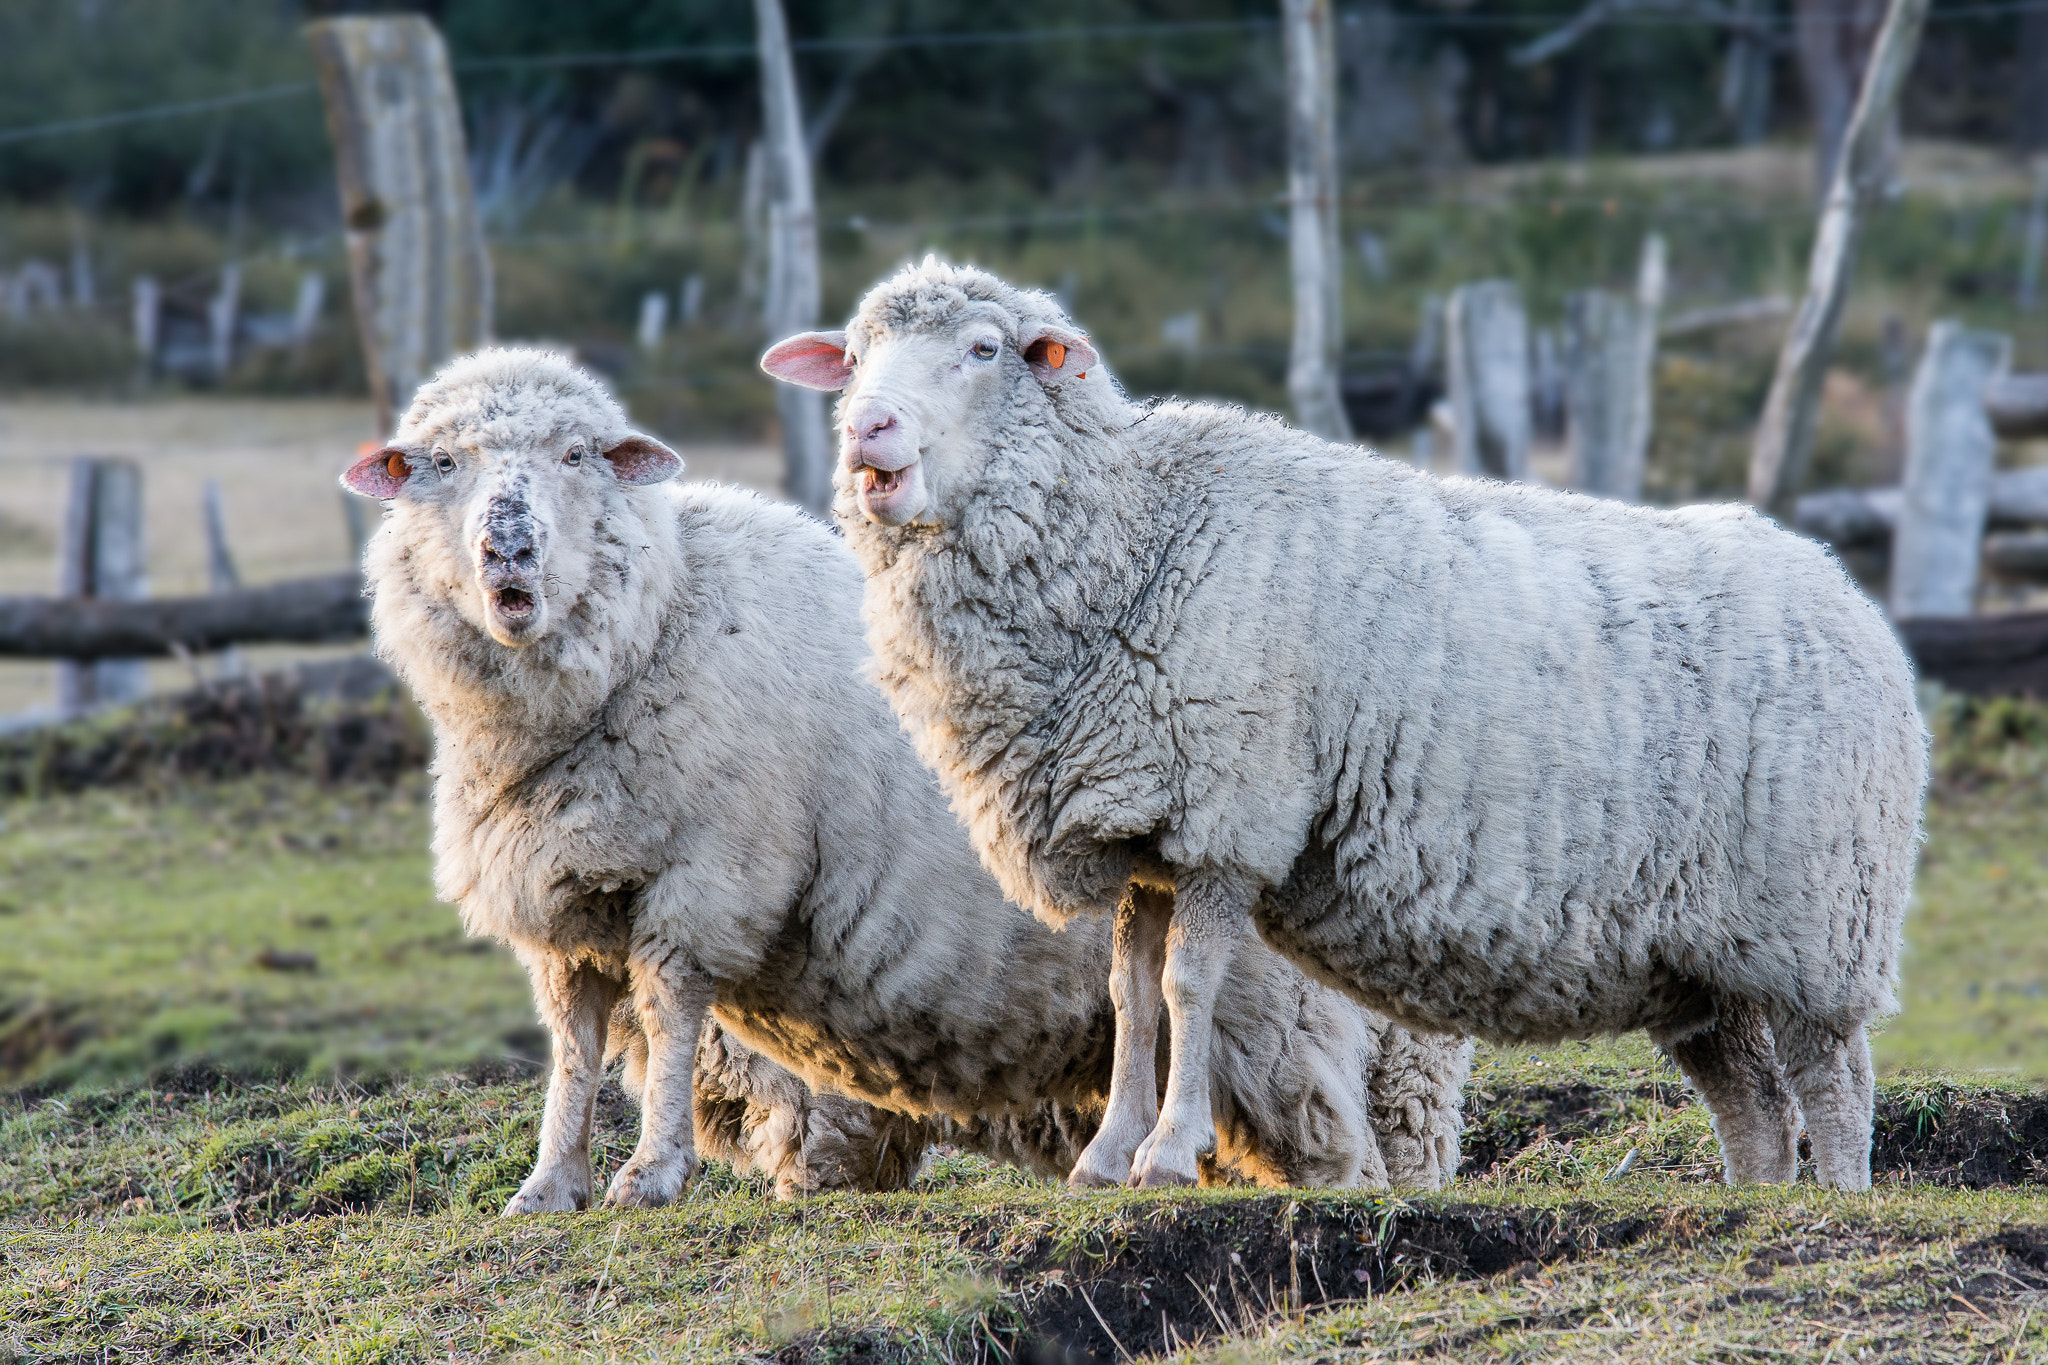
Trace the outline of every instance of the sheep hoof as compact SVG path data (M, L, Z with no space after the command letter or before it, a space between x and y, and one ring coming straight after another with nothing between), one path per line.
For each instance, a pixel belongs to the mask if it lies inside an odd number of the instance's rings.
M504 1208L502 1216L511 1217L533 1214L578 1211L589 1207L590 1191L587 1179L579 1182L564 1174L535 1172L522 1185L520 1189Z
M1124 1179L1091 1169L1083 1165L1077 1165L1071 1172L1066 1182L1069 1188L1076 1191L1087 1190L1120 1188L1125 1184Z
M1199 1183L1196 1175L1186 1174L1155 1165L1140 1172L1134 1171L1131 1180L1132 1188L1170 1188L1194 1186Z
M642 1162L636 1159L628 1162L611 1181L604 1200L605 1207L615 1209L664 1207L676 1201L695 1172L695 1160L685 1160L662 1165Z

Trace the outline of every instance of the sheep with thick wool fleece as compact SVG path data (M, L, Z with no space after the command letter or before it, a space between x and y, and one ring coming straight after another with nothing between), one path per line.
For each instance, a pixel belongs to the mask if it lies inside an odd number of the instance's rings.
M1526 1043L1646 1028L1704 1096L1731 1180L1792 1180L1801 1108L1824 1184L1867 1186L1873 1085L1865 1026L1890 1009L1917 843L1926 747L1906 657L1880 614L1825 552L1745 508L1648 509L1485 480L1441 479L1228 407L1129 401L1053 298L929 259L872 289L844 333L808 333L770 348L763 367L791 381L843 390L836 516L868 575L865 610L880 681L1010 897L1053 923L1119 906L1130 883L1176 889L1171 923L1132 924L1132 943L1166 942L1161 980L1173 1025L1167 1106L1133 1161L1138 1181L1185 1181L1210 1140L1202 1063L1222 952L1248 923L1306 970L1410 1026Z
M621 998L632 1011L616 1024L643 1110L640 1146L609 1185L609 1202L640 1206L673 1200L694 1170L689 1077L707 1012L731 1038L811 1085L929 1123L924 1131L1064 1174L1103 1111L1116 1017L1102 975L1111 929L1100 923L1060 935L1005 902L866 673L858 568L838 536L798 512L737 490L664 484L680 463L663 445L635 432L598 383L556 355L495 349L455 362L420 390L390 445L358 462L349 484L393 501L365 556L378 644L435 725L435 884L472 932L507 940L526 964L556 1049L536 1168L510 1207L517 1212L577 1207L590 1197L587 1132L608 1015ZM1417 1039L1312 981L1262 945L1245 944L1220 1009L1235 1041L1217 1054L1214 1076L1225 1165L1267 1183L1440 1183L1454 1165L1466 1052L1450 1040ZM800 1145L803 1098L741 1056L710 1068L766 1111L699 1125L747 1140L754 1165L777 1171ZM886 1123L833 1111L853 1153L877 1151ZM1372 1131L1376 1112L1387 1122L1391 1172Z

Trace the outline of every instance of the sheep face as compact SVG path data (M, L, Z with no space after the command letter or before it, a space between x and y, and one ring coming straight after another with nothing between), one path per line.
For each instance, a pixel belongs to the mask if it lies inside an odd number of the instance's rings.
M655 440L623 430L623 414L593 379L558 357L536 352L495 351L458 361L422 388L392 443L359 459L342 480L352 491L393 501L385 532L407 547L425 581L435 585L470 623L506 648L529 646L547 635L552 607L563 608L579 599L590 583L596 528L607 520L623 487L666 480L680 469L679 457Z
M839 458L834 481L842 493L850 492L865 518L886 526L951 523L961 501L980 485L991 433L1009 428L1020 406L1049 407L1049 390L1082 378L1098 363L1093 347L1043 297L1016 291L976 272L927 265L908 287L920 307L904 308L887 283L868 299L850 331L802 333L771 348L760 363L770 375L808 387L844 390L838 409ZM984 280L1010 298L981 297L957 284ZM945 284L931 290L929 274L941 271Z

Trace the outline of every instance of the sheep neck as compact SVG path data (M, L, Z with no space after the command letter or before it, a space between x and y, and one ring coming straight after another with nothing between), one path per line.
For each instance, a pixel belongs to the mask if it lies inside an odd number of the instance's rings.
M891 529L858 522L850 540L871 578L868 616L879 681L911 725L928 762L944 770L964 760L974 770L1020 755L1019 739L1058 730L1065 697L1106 651L1144 650L1143 625L1167 551L1202 514L1202 499L1147 442L1127 435L1152 416L1131 408L1133 426L1089 432L1055 422L1037 441L990 452L985 478L952 527Z

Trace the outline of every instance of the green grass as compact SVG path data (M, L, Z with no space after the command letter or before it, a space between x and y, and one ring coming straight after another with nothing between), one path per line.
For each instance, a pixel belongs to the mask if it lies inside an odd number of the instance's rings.
M2048 1071L2048 1008L2025 987L2044 972L2048 881L2035 834L2048 810L2048 709L1941 699L1935 701L1938 775L1899 1015L1881 1035L1880 1188L1868 1197L1720 1188L1712 1131L1666 1062L1640 1038L1481 1052L1470 1096L1467 1173L1451 1190L1425 1198L1217 1191L1076 1196L973 1158L940 1153L911 1194L771 1205L761 1187L714 1162L676 1209L500 1222L494 1216L534 1159L541 1082L506 1056L540 1050L522 976L499 949L474 950L430 891L425 780L327 786L292 774L14 800L0 807L0 1051L12 1093L0 1092L0 1362L106 1360L1029 1360L1050 1341L1104 1360L1182 1347L1185 1358L1225 1360L2020 1361L2048 1354L2047 1104L2026 1083ZM593 1146L600 1181L627 1158L638 1118L613 1086L605 1089ZM2024 1185L1958 1190L1973 1153L2005 1151ZM312 973L261 967L265 949L315 955Z
M327 789L296 775L183 785L164 793L105 791L0 805L0 1080L50 1085L128 1077L197 1060L237 1072L415 1072L541 1049L522 974L499 947L464 939L454 910L435 901L430 888L425 778L418 773L394 789L365 785ZM311 955L312 971L266 968L292 954Z

